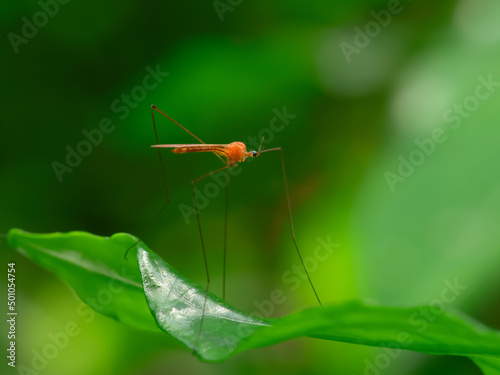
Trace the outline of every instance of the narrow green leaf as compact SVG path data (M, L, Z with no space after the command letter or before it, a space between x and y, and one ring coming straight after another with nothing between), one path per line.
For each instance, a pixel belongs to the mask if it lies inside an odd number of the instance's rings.
M470 356L482 355L491 356L500 356L500 333L481 324L452 309L437 316L429 315L431 319L427 320L419 311L425 307L413 308L399 308L367 305L361 302L353 301L342 305L307 309L276 320L273 325L258 332L243 343L240 350L271 345L294 338L306 336L331 340L372 346L393 347L431 354Z
M166 262L153 252L140 248L137 255L143 278L144 291L152 312L155 317L159 327L192 349L196 347L195 352L200 358L209 361L220 361L229 357L235 350L242 339L250 335L259 328L271 324L268 321L254 317L236 310L209 292L207 299L201 333L200 326L206 291L175 272Z
M37 263L54 272L73 287L82 300L101 313L138 328L156 331L160 328L195 351L200 358L206 361L223 361L235 354L250 349L268 346L303 336L336 341L388 348L395 350L409 350L431 354L468 356L488 375L500 375L500 332L487 327L452 309L433 315L421 313L428 307L400 308L368 305L358 301L328 307L307 309L279 319L261 319L236 310L209 292L201 332L200 328L205 298L205 289L194 284L179 274L157 255L144 245L137 246L137 260L130 256L128 261L123 260L123 252L137 241L135 237L125 234L118 234L108 238L95 236L81 232L45 234L31 234L15 229L9 232L8 243ZM95 305L103 291L114 294L110 302L100 306Z
M124 260L124 252L138 240L129 234L116 234L109 238L96 236L85 232L79 232L40 234L29 233L18 229L11 229L8 234L8 244L38 264L53 272L61 279L69 283L81 300L98 312L131 326L140 329L159 332L159 330L148 308L142 288L142 280L136 257L132 254L128 255L128 260Z
M355 301L336 306L307 309L276 320L265 320L256 318L235 310L209 292L201 334L197 342L205 294L205 290L180 276L163 260L145 248L138 250L139 264L143 275L144 289L150 307L160 327L193 349L200 358L209 361L222 361L235 354L249 349L268 346L304 336L357 344L408 350L431 354L469 356L493 369L496 361L500 361L500 332L489 328L452 309L436 315L421 314L428 307L401 308L374 306Z

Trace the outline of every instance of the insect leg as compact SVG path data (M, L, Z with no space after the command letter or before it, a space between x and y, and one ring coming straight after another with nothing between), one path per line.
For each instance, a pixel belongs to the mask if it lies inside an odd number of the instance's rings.
M197 203L196 198L195 184L205 178L213 174L230 167L231 166L227 165L226 166L213 171L206 174L192 181L192 188L193 198L196 215L198 227L199 231L204 262L206 273L207 286L206 287L205 296L201 319L200 323L200 327L198 333L193 350L193 352L195 351L201 334L204 318L206 308L206 304L208 295L210 281L208 265L204 243L203 238L202 231Z
M288 185L286 175L285 164L284 160L283 151L281 147L276 148L260 151L260 153L268 152L273 151L280 151L282 168L282 171L284 179L285 188L287 199L288 211L291 233L292 239L303 268L313 291L318 302L321 307L322 304L314 286L311 279L304 262L298 247L295 236L293 223L291 206Z
M156 124L155 122L154 111L156 111L168 118L201 143L205 143L203 141L187 129L165 113L159 109L155 105L151 105L151 112L154 129L156 142L157 146L159 143L159 141ZM158 152L162 173L163 183L167 199L167 202L163 206L160 211L148 227L149 228L153 223L157 221L164 211L170 202L169 192L168 189L166 175L162 158L161 150L162 149L158 148ZM131 246L127 249L124 255L124 259L127 259L127 255L129 251L137 245L137 244L143 240L138 240Z

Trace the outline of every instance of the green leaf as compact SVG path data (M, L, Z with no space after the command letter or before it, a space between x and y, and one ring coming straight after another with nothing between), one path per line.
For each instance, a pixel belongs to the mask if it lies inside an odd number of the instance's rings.
M206 290L194 284L173 270L166 262L153 252L140 248L137 254L143 278L144 291L150 307L159 327L195 351L200 358L209 361L220 361L229 357L234 351L243 338L247 337L263 326L269 325L270 321L257 318L241 312L228 305L210 292L207 299L201 334L199 329L204 305Z
M194 284L179 274L157 255L144 245L137 245L137 260L123 261L123 251L138 241L134 236L118 234L106 239L81 232L59 233L42 235L10 230L8 243L70 283L80 297L86 302L110 283L119 283L125 287L99 312L136 327L151 330L155 319L158 327L195 351L200 358L206 361L223 361L235 354L249 349L263 347L306 336L314 338L388 348L392 350L410 350L430 354L467 356L474 360L486 374L500 374L500 332L487 327L456 311L449 309L438 312L430 310L427 306L411 308L400 308L368 305L358 301L348 302L340 305L304 310L279 319L262 319L240 312L209 292L200 333L205 297L205 289Z
M81 300L98 312L126 324L140 329L159 332L158 328L149 311L142 288L142 280L137 261L134 256L129 255L128 260L124 259L124 252L138 240L134 237L126 234L116 234L109 238L96 236L85 232L54 233L48 234L35 234L16 229L11 229L8 234L8 244L38 264L53 272L61 279L69 283Z
M383 347L399 350L404 349L430 354L453 355L476 357L477 362L488 364L491 368L495 361L500 361L500 333L481 324L454 310L436 314L429 313L428 307L400 308L372 306L356 301L334 306L304 310L279 319L271 320L259 319L235 310L209 292L201 333L198 339L205 294L205 290L177 274L170 266L154 253L143 248L138 250L138 258L143 277L144 289L150 307L160 327L195 351L200 358L209 361L222 361L239 352L250 349L272 345L296 338L306 336L336 341ZM427 315L422 313L423 309L427 309Z

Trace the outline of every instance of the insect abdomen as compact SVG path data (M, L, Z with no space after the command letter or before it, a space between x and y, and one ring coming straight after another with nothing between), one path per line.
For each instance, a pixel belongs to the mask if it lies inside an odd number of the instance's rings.
M197 152L203 152L210 151L199 147L179 147L171 150L174 153L180 153Z

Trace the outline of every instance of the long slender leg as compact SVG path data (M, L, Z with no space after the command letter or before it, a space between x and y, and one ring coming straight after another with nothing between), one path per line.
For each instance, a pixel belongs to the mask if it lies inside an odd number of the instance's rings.
M285 164L284 160L283 151L281 147L277 147L279 148L275 148L261 151L260 153L268 152L273 151L280 151L281 159L282 169L284 180L287 199L288 210L290 226L292 239L295 247L303 268L318 302L321 307L322 304L313 284L302 257L297 244L295 237L293 222L289 191L288 186L286 175Z
M145 227L149 230L155 222L159 221L158 220L161 216L163 212L164 212L170 201L169 201L165 203L159 212L155 215L154 219L149 222L147 227ZM143 240L139 239L137 241L126 250L124 255L124 259L127 260L127 256L130 250L140 243Z
M161 150L162 149L158 148L158 152L162 173L163 183L167 199L167 201L162 207L158 214L155 217L153 221L149 224L147 228L150 228L159 218L165 210L170 202L169 192L168 189L166 175L162 158ZM205 143L203 141L187 129L165 113L159 109L155 105L151 105L151 112L154 129L155 134L156 144L160 144L155 121L154 112L155 110L169 119L201 143ZM143 240L138 240L132 245L127 249L124 255L124 259L127 259L127 255L129 251Z
M205 178L213 174L230 167L231 166L227 165L226 166L213 171L206 174L192 181L192 188L193 198L196 215L197 221L200 237L202 250L206 273L207 286L206 287L204 302L201 319L200 322L200 326L193 350L193 354L195 352L202 330L208 294L210 281L208 265L204 243L203 238L202 231L197 203L196 198L195 184Z

